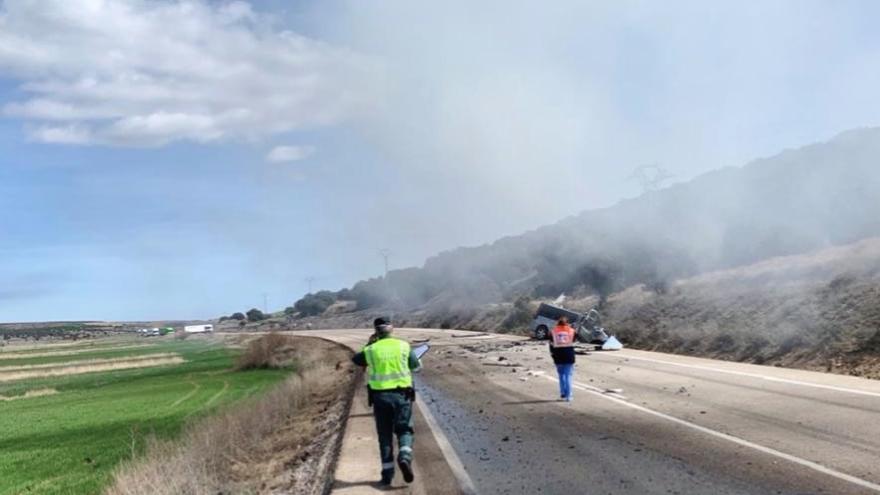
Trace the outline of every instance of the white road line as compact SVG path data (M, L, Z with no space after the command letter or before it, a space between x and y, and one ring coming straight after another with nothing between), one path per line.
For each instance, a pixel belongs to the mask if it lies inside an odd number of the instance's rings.
M821 465L811 461L767 447L760 445L738 437L704 427L688 421L614 397L590 389L588 385L573 381L573 386L587 392L628 407L704 433L746 447L786 460L836 478L874 491L880 493L880 485L871 482ZM543 375L547 379L558 383L557 379L549 376Z
M880 392L874 392L844 387L840 387L796 380L774 377L753 373L723 369L700 365L680 363L675 362L629 355L622 355L626 359L630 359L669 365L705 371L711 371L715 372L754 378L775 382L811 387L842 392L875 397L880 397Z
M440 427L433 416L428 407L423 405L421 401L417 399L416 404L426 421L437 443L458 483L461 490L464 495L477 495L478 493L472 480L465 469L463 464Z
M628 398L620 393L586 384L578 384L579 386L584 387L589 391L600 393L604 395L609 395L618 398L622 400L628 400ZM546 372L542 370L530 370L526 372L531 376L542 376L547 377ZM573 381L572 381L572 384L578 383Z

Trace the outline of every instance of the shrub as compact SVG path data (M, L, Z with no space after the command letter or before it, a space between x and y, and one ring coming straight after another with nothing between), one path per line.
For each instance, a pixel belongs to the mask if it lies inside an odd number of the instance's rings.
M245 320L246 316L242 313L240 312L236 312L230 316L230 319L241 321Z
M312 294L308 294L294 304L294 309L299 312L302 316L315 316L321 314L336 301L335 295L329 291L319 291L318 293Z
M267 319L267 316L263 312L255 308L253 308L246 312L248 322L256 322L261 321Z
M532 300L527 296L520 296L514 303L512 310L503 321L501 325L502 329L507 330L513 330L527 327L530 322L533 318L533 312L530 305Z
M295 350L292 345L292 339L283 335L274 332L250 341L246 349L239 357L236 363L236 370L261 369L273 369L289 367L293 364L292 354Z

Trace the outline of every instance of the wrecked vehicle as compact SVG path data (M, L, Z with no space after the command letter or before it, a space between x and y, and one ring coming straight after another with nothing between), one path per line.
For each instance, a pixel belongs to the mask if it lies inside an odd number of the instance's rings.
M567 317L571 326L577 331L577 338L579 342L597 345L597 349L608 350L618 350L622 348L622 344L613 336L609 336L601 325L601 320L598 310L594 308L582 314L557 306L546 303L541 303L530 326L530 333L533 338L540 340L549 339L550 329L555 326L558 319L563 316Z

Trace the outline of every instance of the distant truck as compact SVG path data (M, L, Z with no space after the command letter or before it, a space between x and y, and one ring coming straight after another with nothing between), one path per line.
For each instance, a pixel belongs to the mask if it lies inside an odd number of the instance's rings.
M565 316L577 333L576 337L578 341L591 344L596 344L598 348L609 350L617 350L623 347L614 336L609 336L601 325L600 316L595 308L582 314L550 304L541 303L530 326L531 335L539 341L550 338L550 332L560 317Z
M207 325L189 325L184 327L185 333L209 333L214 331L213 325L209 324Z

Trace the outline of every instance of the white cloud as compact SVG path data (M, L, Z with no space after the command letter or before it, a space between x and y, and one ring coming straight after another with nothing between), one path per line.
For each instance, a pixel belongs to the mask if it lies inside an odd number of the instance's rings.
M30 129L30 138L36 141L63 144L75 144L79 145L88 144L92 141L92 137L89 131L75 125L66 125L64 126L41 126Z
M269 162L275 163L292 162L299 161L309 157L315 152L315 148L312 146L276 146L267 154L266 159Z
M140 146L159 146L177 140L204 142L234 139L251 140L289 131L335 124L354 116L372 102L370 82L377 66L366 56L277 28L272 19L255 13L248 3L236 2L220 5L200 0L163 1L57 0L6 0L0 8L0 71L21 82L26 99L5 104L3 114L36 123L30 138L46 142Z

